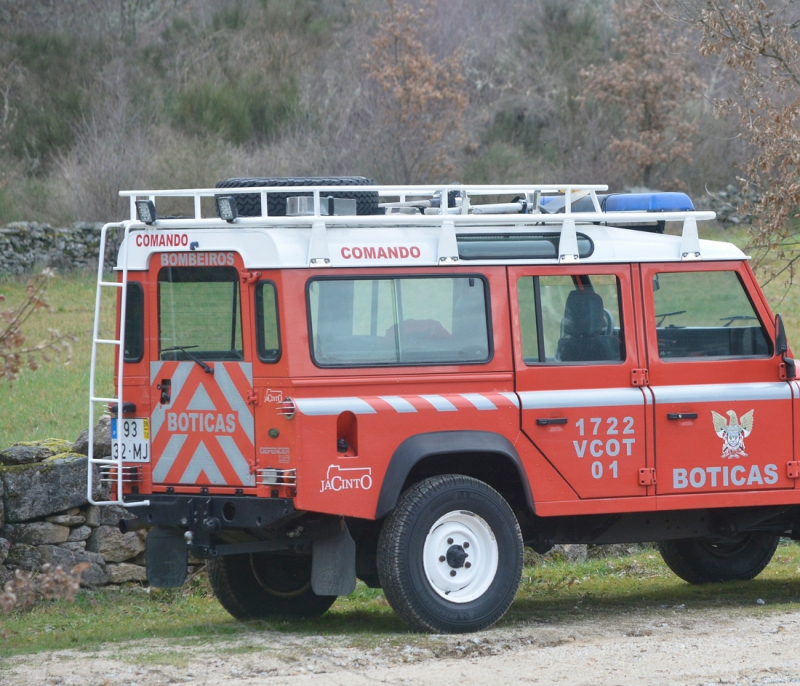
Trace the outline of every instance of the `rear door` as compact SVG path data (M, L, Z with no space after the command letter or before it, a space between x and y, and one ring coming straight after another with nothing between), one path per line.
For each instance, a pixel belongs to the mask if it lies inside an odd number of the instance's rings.
M517 392L521 401L523 431L582 499L647 495L647 489L640 484L639 470L647 466L645 431L645 394L631 383L639 363L635 332L631 267L627 265L589 265L577 267L522 267L509 269L512 304Z
M749 297L748 293L759 293L752 273L745 263L642 265L650 382L655 401L655 423L657 490L658 494L690 494L792 488L795 482L787 476L786 463L793 459L792 394L789 383L780 379L780 358L773 355L771 316L759 297Z
M250 325L241 313L249 311L249 293L240 284L241 263L236 253L214 253L214 264L207 253L197 253L193 266L172 266L169 261L170 254L165 253L153 268L158 306L157 339L150 347L154 352L150 365L152 472L154 490L164 487L175 492L228 492L254 486L254 427L253 408L249 401L252 395L252 349Z

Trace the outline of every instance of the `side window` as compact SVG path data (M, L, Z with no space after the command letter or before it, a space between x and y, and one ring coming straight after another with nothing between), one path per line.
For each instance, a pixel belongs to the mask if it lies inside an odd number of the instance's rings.
M523 353L525 364L555 364L581 362L618 362L625 359L618 279L612 275L567 275L522 277L518 282L518 294Z
M264 362L273 363L278 361L280 357L280 342L276 293L275 285L271 282L261 282L257 284L255 293L257 353L260 360Z
M736 272L732 271L658 273L652 280L659 357L665 359L711 357L733 357L768 356L772 355L771 342Z
M137 282L129 282L127 287L126 306L124 351L124 362L139 362L142 358L144 350L144 295L142 285Z
M489 361L491 354L488 308L487 285L480 276L466 277L411 277L364 279L315 279L308 283L308 300L313 360L320 366L358 366L479 363Z

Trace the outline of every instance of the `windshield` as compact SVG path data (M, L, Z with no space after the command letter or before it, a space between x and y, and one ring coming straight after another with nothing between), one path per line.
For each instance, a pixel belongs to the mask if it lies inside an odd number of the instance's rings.
M243 360L243 354L238 271L231 267L165 267L159 271L159 351L161 360Z

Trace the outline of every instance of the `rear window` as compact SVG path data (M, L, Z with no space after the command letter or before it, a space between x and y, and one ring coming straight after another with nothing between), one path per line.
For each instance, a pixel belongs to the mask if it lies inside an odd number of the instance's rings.
M309 282L307 294L311 335L312 356L316 364L323 367L351 366L451 364L469 364L487 362L491 356L487 285L483 278L478 276L459 277L418 277L343 279L316 279Z
M159 351L161 360L190 360L194 358L213 360L243 360L242 330L240 309L239 276L235 268L164 267L159 271Z
M260 360L269 363L277 362L281 355L277 303L275 285L271 282L261 282L257 284L255 292L257 352Z
M124 362L138 362L143 358L144 344L144 295L141 283L130 281L127 287L125 324Z

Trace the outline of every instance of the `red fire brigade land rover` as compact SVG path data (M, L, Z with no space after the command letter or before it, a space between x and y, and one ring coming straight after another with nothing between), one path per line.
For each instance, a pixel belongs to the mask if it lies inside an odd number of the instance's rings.
M206 559L210 582L221 604L237 619L320 615L360 580L383 591L391 606L414 631L463 632L487 628L503 616L517 592L525 545L543 553L557 543L656 542L669 568L690 583L754 578L772 558L780 536L798 537L800 461L794 422L800 411L800 392L780 317L772 313L744 254L732 244L699 240L696 221L714 219L681 193L609 194L604 186L459 186L381 187L362 177L228 179L213 189L123 192L131 204L131 219L103 227L101 258L114 235L120 238L116 280L104 280L100 260L90 399L90 426L101 407L112 413L113 455L90 461L88 493L95 494L98 477L110 482L110 496L99 504L124 504L137 518L122 521L123 531L148 525L147 574L152 586L180 586L186 578L187 553ZM94 385L97 351L111 345L117 361L114 393L99 394ZM116 337L100 337L101 293L115 293L118 311ZM161 218L156 209L185 201L190 216Z

